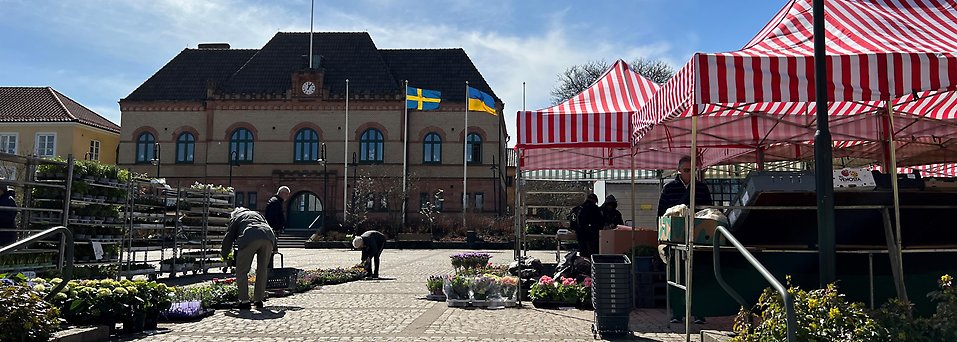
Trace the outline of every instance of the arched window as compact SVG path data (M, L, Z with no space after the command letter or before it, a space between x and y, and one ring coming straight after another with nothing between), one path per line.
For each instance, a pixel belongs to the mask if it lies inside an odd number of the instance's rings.
M480 164L482 161L482 137L475 133L469 133L467 137L467 154L466 158L468 163L475 164Z
M143 132L138 136L136 146L136 163L149 163L156 158L154 152L155 144L155 138L152 133L147 132Z
M176 143L176 163L193 163L194 159L195 147L195 138L193 134L189 132L182 132L178 137Z
M383 150L384 141L382 132L374 128L369 128L361 135L360 142L360 162L368 164L377 163L383 163Z
M318 134L315 130L308 128L304 128L297 132L294 139L294 161L301 163L313 163L317 162L318 158L319 143Z
M434 132L430 132L425 136L423 146L423 163L430 164L440 164L442 159L441 144L441 138L438 134Z
M254 143L253 139L254 139L252 132L245 128L238 128L231 133L230 143L229 160L241 163L249 163L253 161Z

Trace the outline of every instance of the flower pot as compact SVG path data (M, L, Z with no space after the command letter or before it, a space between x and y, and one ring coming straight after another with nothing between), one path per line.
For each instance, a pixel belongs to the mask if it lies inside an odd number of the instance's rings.
M156 330L158 327L159 315L159 311L151 311L146 313L144 324L144 330Z
M146 317L145 313L141 312L136 312L132 317L128 317L129 320L123 320L123 332L126 334L141 332L144 330L145 326Z
M570 303L563 301L549 300L545 300L539 299L537 300L532 300L532 304L537 308L548 309L556 309L560 307L574 307L576 303Z

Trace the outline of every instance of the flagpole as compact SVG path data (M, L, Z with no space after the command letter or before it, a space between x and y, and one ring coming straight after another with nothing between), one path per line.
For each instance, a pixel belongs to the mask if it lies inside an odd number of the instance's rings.
M347 78L345 81L346 88L345 86L345 114L344 137L344 165L343 204L343 221L348 223L348 209L349 211L348 202L348 158L349 122L348 118L349 90L349 81Z
M311 1L310 19L309 54L309 64L308 69L312 69L314 65L313 62L313 36L314 28L313 30L314 18L314 0Z
M463 228L467 230L467 222L466 215L468 207L467 178L468 147L469 149L468 140L468 124L469 102L469 82L466 80L465 125L463 144L463 188L462 201L463 209L462 216Z
M409 121L407 100L403 101L404 113L404 130L403 165L402 196L403 194L402 205L402 228L405 228L407 215L407 203L408 199L407 188L408 162L408 127ZM404 85L405 83L406 99L408 95L408 80L405 80Z

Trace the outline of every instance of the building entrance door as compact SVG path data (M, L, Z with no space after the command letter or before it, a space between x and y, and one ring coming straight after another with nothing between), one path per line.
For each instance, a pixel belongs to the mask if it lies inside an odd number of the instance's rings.
M316 219L322 215L323 207L320 199L314 194L310 192L301 192L293 197L290 205L288 209L286 229L297 231L310 229L317 230L320 228L324 220L319 220L316 226L309 227Z

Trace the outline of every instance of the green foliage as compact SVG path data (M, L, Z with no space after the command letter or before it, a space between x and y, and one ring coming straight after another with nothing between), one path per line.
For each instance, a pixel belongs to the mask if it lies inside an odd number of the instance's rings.
M59 329L60 324L59 311L49 303L43 300L41 292L22 285L0 285L0 341L48 341L53 333Z
M885 327L895 341L957 341L957 291L953 286L953 277L945 274L938 281L939 290L929 293L928 297L937 304L935 313L930 317L915 317L912 304L894 299L883 305L874 315L881 326Z
M437 293L442 291L445 276L439 275L433 275L428 278L426 285L428 290L432 293Z
M802 341L882 341L887 334L887 329L883 328L866 312L863 303L848 303L843 294L839 293L837 284L830 284L824 289L806 291L790 284L790 277L788 277L788 291L794 300L797 340ZM768 341L785 340L787 335L786 313L783 300L776 291L769 288L763 292L754 308L760 318L753 326L749 321L750 313L743 308L736 318L733 330L739 334L732 341Z

